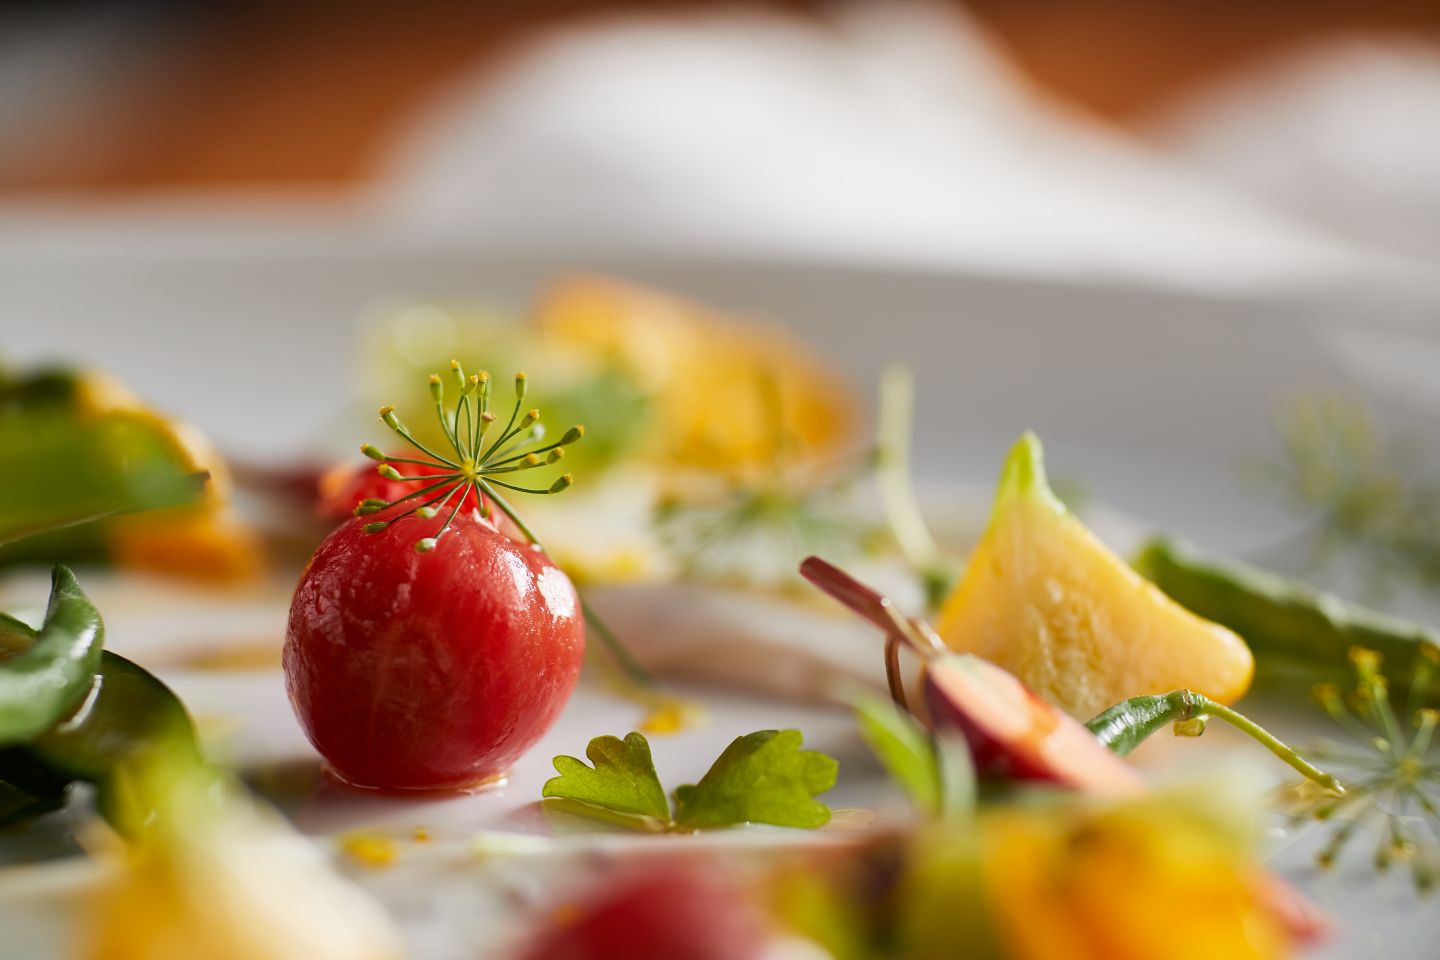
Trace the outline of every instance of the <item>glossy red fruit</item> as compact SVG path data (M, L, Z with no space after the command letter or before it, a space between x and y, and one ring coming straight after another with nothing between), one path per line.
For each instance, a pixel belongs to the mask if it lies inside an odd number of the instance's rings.
M406 519L379 533L365 533L363 525L388 515L351 519L323 541L303 574L291 605L284 655L287 690L304 730L337 776L355 785L393 789L462 789L498 778L551 727L575 687L583 656L584 629L579 600L570 580L538 548L508 537L474 511L460 514L432 552L416 552L416 540L436 534L445 518Z
M947 655L934 658L925 667L925 700L934 726L959 729L969 744L978 771L1004 779L1037 780L1100 795L1131 796L1145 792L1145 782L1137 770L1101 744L1088 729L1034 693L1008 671L974 655Z
M598 896L559 913L521 955L526 960L751 960L762 955L769 938L768 926L760 909L724 871L690 864L653 867L608 881Z

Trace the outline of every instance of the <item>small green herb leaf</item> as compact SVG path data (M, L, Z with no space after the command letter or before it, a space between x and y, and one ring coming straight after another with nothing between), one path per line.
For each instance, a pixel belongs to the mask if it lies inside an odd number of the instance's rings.
M970 747L962 736L953 731L939 735L935 742L940 786L940 803L939 814L943 819L965 821L973 819L977 803L977 787L974 763Z
M975 801L975 775L970 750L963 739L951 734L935 738L908 713L885 701L871 698L858 702L856 709L861 735L892 779L909 795L918 810L928 815L940 818L966 820L973 816Z
M676 827L687 830L718 828L749 822L804 828L821 827L830 820L830 808L813 798L835 786L839 762L817 751L801 750L802 735L798 730L760 731L739 737L729 745L698 784L679 787L676 791Z
M929 735L909 716L890 703L873 698L868 698L858 703L856 709L861 735L894 782L906 791L917 809L926 814L937 814L942 806L941 778L935 747Z
M553 765L559 775L546 782L542 792L543 797L575 800L620 813L652 817L668 822L670 818L669 804L654 767L648 742L642 734L633 731L622 740L611 735L592 738L585 752L593 767L576 758L562 755L554 758Z

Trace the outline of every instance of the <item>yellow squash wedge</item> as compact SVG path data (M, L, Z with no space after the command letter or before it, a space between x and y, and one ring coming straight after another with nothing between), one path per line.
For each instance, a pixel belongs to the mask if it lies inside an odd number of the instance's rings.
M1066 509L1047 485L1039 439L1027 432L1013 448L1006 461L987 530L971 556L966 571L941 608L937 631L952 650L977 654L1009 670L1032 689L1076 718L1087 719L1116 702L1134 696L1188 687L1225 704L1238 699L1250 685L1254 666L1251 653L1239 636L1180 607L1120 559Z

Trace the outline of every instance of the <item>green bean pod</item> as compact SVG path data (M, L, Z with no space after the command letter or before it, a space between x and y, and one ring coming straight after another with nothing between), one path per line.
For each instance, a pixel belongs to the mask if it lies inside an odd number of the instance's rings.
M77 707L91 690L102 652L104 630L100 615L80 588L72 572L63 565L56 565L52 575L52 588L44 623L27 647L0 661L0 746L24 743L45 732ZM5 617L4 632L13 636L18 622Z
M118 765L145 755L167 753L178 759L199 760L200 753L188 713L178 697L160 680L130 660L108 651L104 653L94 692L74 714L32 740L25 748L57 774L103 786Z
M177 696L157 678L132 661L106 650L102 652L96 673L81 703L57 722L21 746L0 749L0 824L32 818L62 806L69 785L78 779L98 787L97 803L103 816L123 833L139 819L133 809L121 811L114 795L115 773L129 765L157 759L188 765L204 765L189 714ZM33 648L40 635L20 621L0 613L0 657Z
M1279 680L1327 681L1346 684L1354 677L1348 651L1356 646L1378 651L1389 663L1406 668L1418 654L1440 652L1440 637L1429 627L1352 604L1300 582L1240 562L1211 558L1190 544L1166 538L1154 538L1145 545L1135 563L1136 569L1182 606L1239 634L1255 653L1258 677ZM1432 683L1429 693L1440 693L1440 684Z

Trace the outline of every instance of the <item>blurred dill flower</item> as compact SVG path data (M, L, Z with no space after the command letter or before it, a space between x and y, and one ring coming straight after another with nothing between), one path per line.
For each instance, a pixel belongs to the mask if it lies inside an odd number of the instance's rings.
M1405 710L1397 712L1387 677L1381 671L1382 657L1374 651L1356 647L1349 652L1358 682L1348 693L1333 684L1320 684L1315 690L1316 699L1347 737L1347 742L1328 742L1311 752L1324 761L1343 779L1348 792L1342 797L1329 796L1305 783L1287 787L1281 794L1281 808L1290 814L1337 823L1330 840L1318 856L1321 866L1332 867L1358 832L1370 827L1377 832L1374 866L1383 872L1396 860L1408 863L1416 886L1422 893L1432 888L1440 868L1440 751L1433 750L1435 729L1440 720L1440 710L1421 702L1440 665L1440 650L1431 644L1419 647L1410 676Z
M1421 478L1423 461L1421 446L1411 438L1384 436L1363 404L1335 396L1304 396L1292 404L1275 422L1283 456L1277 461L1258 465L1257 478L1312 524L1301 539L1303 570L1318 573L1344 557L1359 565L1372 596L1383 597L1395 580L1408 580L1430 586L1440 584L1440 487Z

